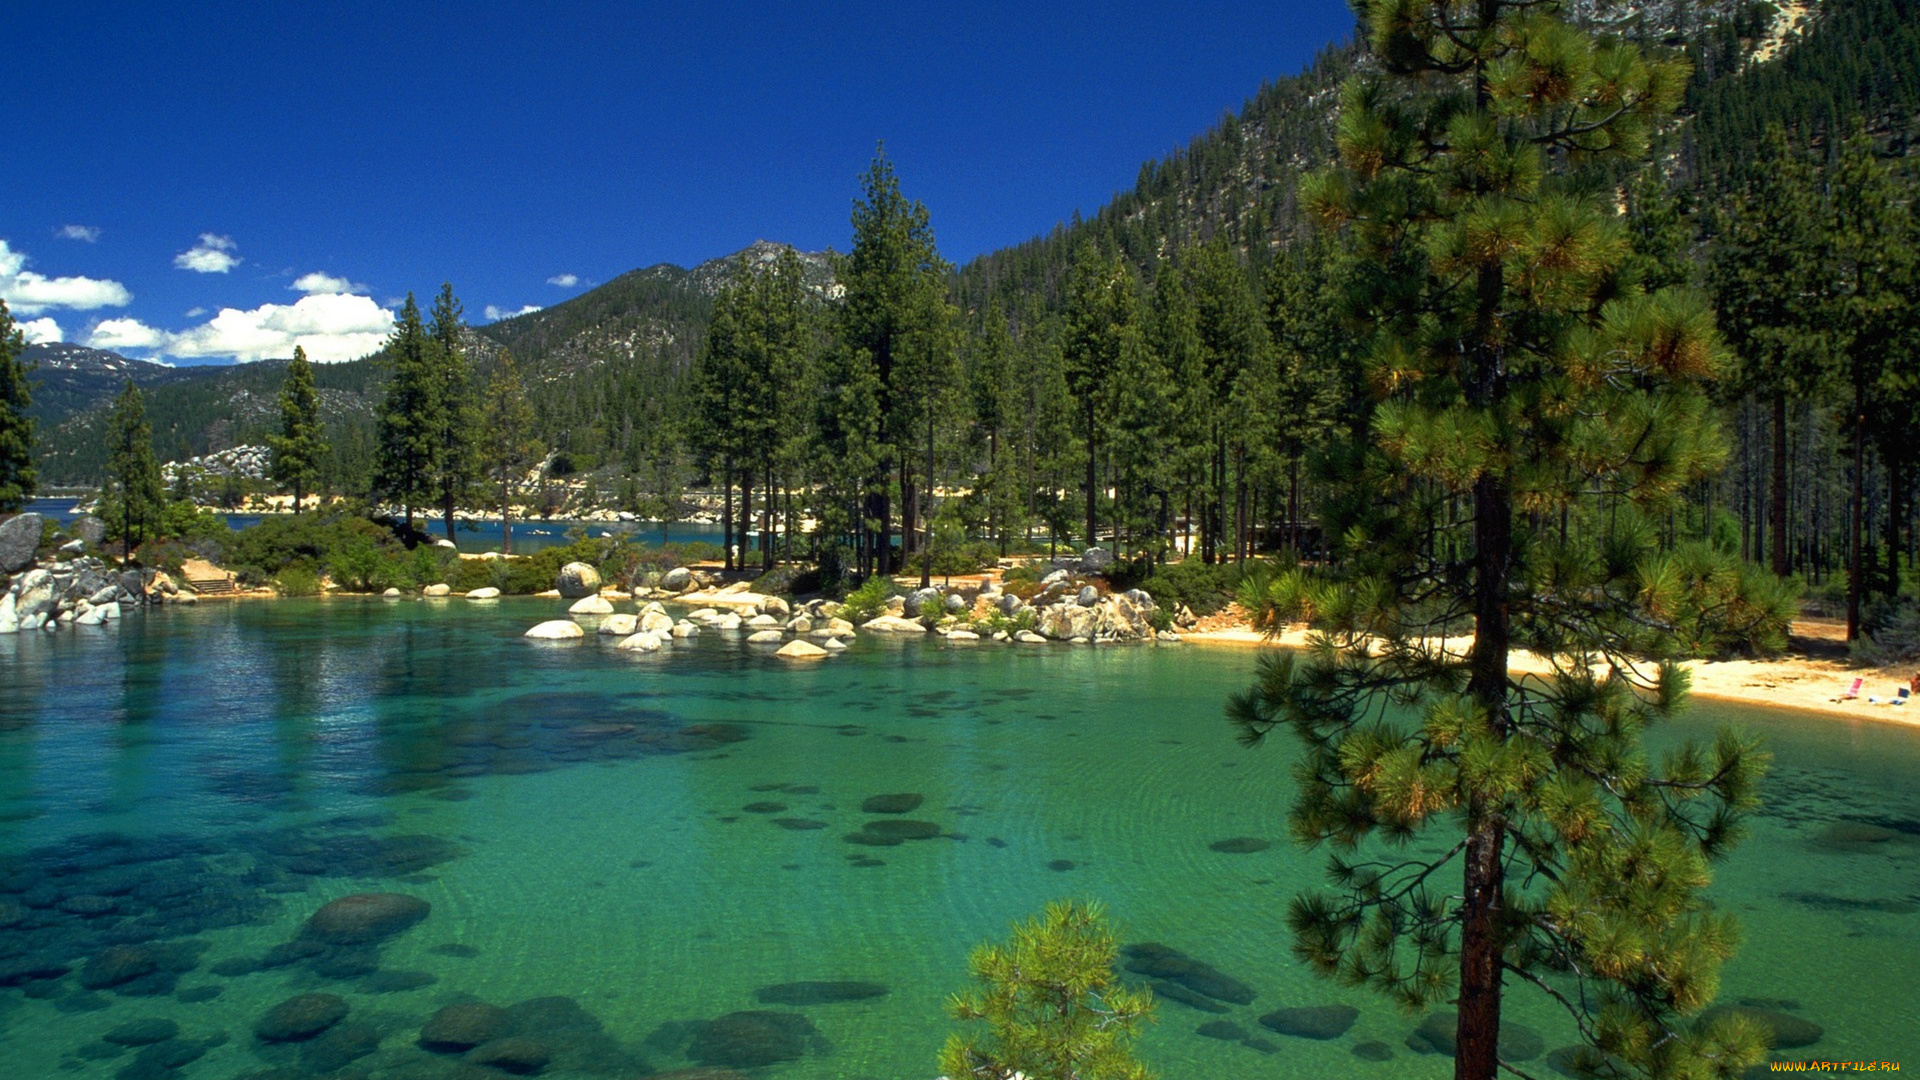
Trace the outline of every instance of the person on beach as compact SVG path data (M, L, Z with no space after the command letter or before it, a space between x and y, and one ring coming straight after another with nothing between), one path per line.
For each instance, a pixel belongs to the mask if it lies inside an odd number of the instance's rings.
M1910 679L1909 686L1910 693L1920 697L1920 672L1915 672Z

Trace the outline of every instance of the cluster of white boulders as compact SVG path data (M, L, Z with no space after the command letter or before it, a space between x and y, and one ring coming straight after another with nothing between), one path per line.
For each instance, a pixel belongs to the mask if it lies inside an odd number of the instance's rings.
M541 622L524 634L534 640L563 641L584 639L589 631L617 639L615 649L651 653L698 636L705 630L746 632L749 645L779 645L775 655L788 659L819 659L840 648L855 634L852 624L833 616L840 606L830 601L816 601L796 607L779 597L752 593L746 582L711 591L694 592L699 579L683 569L668 572L649 595L673 597L693 607L683 618L673 618L658 599L647 600L636 612L622 612L599 588L599 577L589 565L574 563L562 568L556 592L563 598L574 598L566 618Z
M957 642L979 640L982 634L973 627L996 623L1030 624L1030 629L996 629L987 634L991 640L1033 644L1049 641L1095 644L1150 640L1177 642L1181 640L1173 630L1156 631L1154 624L1159 605L1147 592L1137 589L1116 593L1105 591L1101 573L1112 566L1112 555L1103 548L1091 548L1074 564L1058 566L1041 580L1040 591L1027 601L988 581L976 591L944 590L930 586L890 600L887 613L862 625L862 629L898 633L937 633ZM1188 629L1198 621L1182 606L1169 621Z
M265 479L270 472L271 452L270 447L253 445L240 445L206 455L193 457L185 461L170 461L161 466L164 483L172 485L183 475L193 478L236 475L254 479Z
M165 602L192 603L198 600L191 590L177 586L164 574L149 570L115 570L96 557L83 554L89 542L96 544L105 531L96 519L83 518L73 524L74 539L61 546L52 558L37 562L34 557L44 523L40 515L22 514L0 523L0 581L4 581L4 593L0 595L0 635L37 631L54 632L66 626L106 626L121 618L125 606ZM23 543L23 537L31 537L33 544Z

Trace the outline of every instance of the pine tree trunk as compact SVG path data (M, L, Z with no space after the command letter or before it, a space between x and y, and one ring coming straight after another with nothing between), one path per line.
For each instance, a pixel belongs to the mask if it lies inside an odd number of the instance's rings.
M1086 548L1096 546L1096 460L1095 417L1093 408L1090 401L1087 413L1087 440L1086 509Z
M502 472L502 501L501 505L503 537L502 555L511 555L511 524L510 501L510 482L507 469L503 467Z
M730 458L724 461L722 473L723 506L722 521L723 530L724 568L727 572L735 569L733 546L732 462Z
M927 502L920 515L925 530L922 541L923 548L922 569L920 588L930 588L932 547L931 540L931 499L933 495L935 462L935 438L936 430L934 413L930 405L928 413L926 453L924 482L925 486L923 497Z
M1864 406L1862 389L1856 382L1853 415L1853 454L1849 517L1848 587L1847 598L1847 641L1858 640L1861 620L1863 557L1863 480L1865 469L1864 451L1865 447Z
M1900 572L1899 559L1901 549L1900 536L1901 514L1903 494L1902 487L1904 479L1898 455L1890 453L1885 456L1888 481L1888 511L1884 527L1884 544L1886 551L1885 595L1893 597L1898 595L1900 584Z
M1775 574L1785 578L1790 572L1787 528L1788 516L1787 413L1785 393L1776 393L1772 402L1772 445L1770 511L1771 570Z
M443 499L444 529L449 543L456 543L454 514L455 510L455 495L452 484L443 486Z
M742 491L738 521L739 530L737 543L739 552L738 569L747 570L748 554L751 549L750 541L753 513L753 470L750 463L742 471Z

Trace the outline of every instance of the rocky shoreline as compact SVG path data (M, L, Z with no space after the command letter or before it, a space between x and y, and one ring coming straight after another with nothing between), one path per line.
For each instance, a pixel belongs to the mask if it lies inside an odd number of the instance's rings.
M686 566L644 577L632 594L603 588L595 568L579 562L562 567L552 597L574 600L565 618L544 621L526 631L526 638L548 641L584 640L589 632L622 637L617 648L648 653L707 630L745 632L748 645L779 647L775 655L788 659L822 659L862 632L895 635L936 635L952 642L1111 644L1148 641L1174 643L1182 640L1171 626L1193 627L1197 620L1184 608L1164 615L1152 596L1140 589L1112 593L1102 572L1113 565L1110 552L1094 547L1069 564L1058 565L1024 598L989 575L957 585L922 588L886 599L883 611L859 610L859 624L847 617L857 610L845 603L819 598L803 600L754 592L748 581L722 585L717 578ZM428 597L453 595L446 585L433 585L422 591ZM496 599L499 591L488 589L465 594L471 600ZM636 612L622 613L613 605L621 600L644 604ZM677 620L666 609L667 602L688 608Z
M84 551L104 538L104 525L95 518L78 518L69 529L76 535L47 559L36 558L45 520L38 514L22 514L0 523L0 576L5 582L5 592L0 597L0 635L36 631L55 632L67 626L105 626L120 619L128 607L165 603L196 603L196 594L175 584L166 574L149 569L117 570Z

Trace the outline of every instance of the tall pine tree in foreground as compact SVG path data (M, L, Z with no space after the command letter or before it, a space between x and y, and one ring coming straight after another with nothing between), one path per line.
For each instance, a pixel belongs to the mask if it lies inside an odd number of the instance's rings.
M429 332L433 344L428 353L433 385L439 402L433 416L435 431L433 483L440 500L446 537L450 543L455 541L454 515L457 503L464 497L475 473L475 428L477 421L471 370L461 338L464 327L462 306L455 296L450 283L444 283L432 306L432 321Z
M1650 1077L1734 1077L1762 1054L1759 1033L1738 1017L1701 1018L1738 931L1701 893L1754 798L1765 756L1732 733L1649 760L1642 732L1681 706L1685 687L1662 624L1679 600L1677 581L1656 571L1657 516L1725 454L1702 384L1721 362L1710 310L1684 291L1642 292L1625 272L1630 242L1610 195L1589 195L1572 172L1586 160L1642 157L1650 128L1679 100L1687 72L1624 43L1593 40L1535 0L1360 0L1363 29L1390 78L1359 77L1346 88L1338 128L1339 164L1305 183L1302 201L1325 226L1348 231L1357 251L1345 299L1374 401L1328 481L1335 572L1295 571L1244 598L1267 627L1302 616L1315 628L1309 652L1264 660L1258 683L1228 706L1249 742L1284 724L1304 743L1291 825L1301 843L1329 847L1332 890L1297 897L1288 915L1297 954L1324 975L1378 991L1406 1008L1455 1005L1458 1080L1490 1080L1501 1067L1499 1029L1510 983L1563 1006L1594 1067ZM1550 671L1521 677L1509 668L1517 648L1540 654Z
M409 293L384 352L389 381L377 417L377 447L373 483L374 496L401 502L407 530L412 533L415 506L434 495L442 424L443 398L436 378L435 345L425 330L415 298Z
M141 543L157 536L165 514L165 493L162 474L153 449L151 426L146 416L144 396L130 378L115 401L108 419L108 482L102 509L110 529L117 524L124 555L130 559Z
M319 404L311 367L302 347L296 346L279 398L282 418L281 434L270 438L271 473L275 481L291 489L295 515L301 512L302 499L320 475L321 463L326 451L319 414Z
M25 347L24 337L16 326L4 301L0 299L0 514L17 513L32 495L36 485L36 471L31 458L34 429L33 419L26 412L32 401L27 379L27 365L22 355Z
M511 555L511 488L513 480L539 458L540 446L533 434L536 418L510 350L502 349L486 388L477 450L483 469L498 482L503 535L502 553Z

